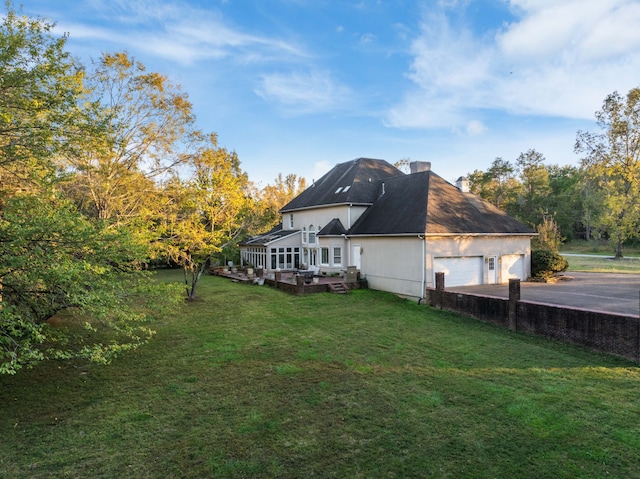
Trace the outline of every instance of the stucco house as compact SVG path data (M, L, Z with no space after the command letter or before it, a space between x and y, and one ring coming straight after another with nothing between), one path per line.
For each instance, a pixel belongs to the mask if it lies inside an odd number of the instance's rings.
M436 272L444 272L446 286L507 282L511 278L526 279L530 274L530 241L535 232L484 200L469 192L466 180L461 177L455 186L434 173L427 162L412 162L410 174L406 174L383 160L359 158L336 166L281 209L282 224L270 232L252 238L240 244L242 262L266 269L267 273L275 270L314 269L324 274L344 273L348 266L355 266L367 280L370 288L416 297L424 297L425 288L434 286Z

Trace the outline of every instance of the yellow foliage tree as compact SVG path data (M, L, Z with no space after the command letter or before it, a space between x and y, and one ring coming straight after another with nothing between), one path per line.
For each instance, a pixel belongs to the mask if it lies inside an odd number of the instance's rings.
M190 175L186 180L175 175L164 187L165 206L161 222L161 244L166 256L183 268L186 294L188 299L193 299L196 294L196 287L201 276L208 267L214 254L236 241L254 219L255 202L251 195L252 186L245 172L241 171L240 162L236 153L217 146L216 136L212 134L209 140L190 160Z

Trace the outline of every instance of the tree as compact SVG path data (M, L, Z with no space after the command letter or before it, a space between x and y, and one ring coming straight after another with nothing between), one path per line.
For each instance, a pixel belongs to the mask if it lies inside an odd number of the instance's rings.
M0 308L0 374L12 374L21 368L45 359L82 358L105 363L120 352L136 348L152 336L146 316L132 307L132 298L144 293L145 299L166 307L171 296L170 291L152 285L148 276L140 267L146 251L137 249L126 233L102 226L80 215L72 204L54 195L41 196L17 194L7 202L0 225L0 276L3 286ZM64 311L68 320L56 327L49 322Z
M82 138L93 138L96 132L104 131L102 121L93 122L77 108L82 102L82 72L64 49L66 37L54 38L50 32L52 25L43 20L20 17L7 2L8 11L0 28L0 196L0 357L0 374L11 374L42 359L79 357L107 363L118 352L133 348L145 341L151 333L146 324L146 316L130 306L133 300L139 301L141 291L149 299L153 299L152 293L161 291L139 267L147 257L128 232L83 216L63 195L59 182L67 175L52 159L62 155L69 155L81 145ZM65 312L68 320L59 327L53 327L50 321ZM164 290L155 300L169 299L173 296Z
M582 196L583 174L581 170L573 166L567 166L549 165L547 169L549 173L549 182L550 192L546 200L546 204L547 214L544 216L543 221L552 214L558 228L566 238L572 239L577 234L581 234L583 230L583 222L585 222L585 213L583 207Z
M486 172L482 172L477 170L469 176L471 184L471 191L490 202L499 208L505 209L515 202L516 196L519 186L518 182L515 178L515 167L509 162L497 157Z
M246 174L240 169L240 162L236 154L218 146L215 135L211 135L210 139L191 159L191 177L185 180L176 175L165 184L164 192L166 199L163 216L159 222L161 226L161 243L168 258L182 267L184 272L185 290L188 299L195 299L198 281L211 262L213 256L228 245L235 243L246 228L255 220L253 199L249 194L252 186Z
M66 148L66 142L61 141L73 127L77 118L76 103L82 90L82 71L65 50L66 37L55 38L50 33L54 25L42 19L33 19L22 16L12 8L12 4L9 0L6 4L7 12L0 25L0 212L4 200L18 191L28 190L48 178L55 169L50 157Z
M562 236L559 228L554 218L546 214L541 223L535 226L539 236L532 238L532 249L543 249L555 253L559 253L560 246L564 240Z
M264 187L260 196L264 210L263 217L265 221L261 226L261 231L269 230L280 222L280 209L301 193L306 187L306 180L294 174L289 174L284 178L280 172L275 179L274 184L269 184Z
M158 73L148 73L143 65L122 52L104 55L95 63L87 82L87 93L83 108L86 125L93 125L92 135L77 143L77 147L63 158L63 164L74 172L69 191L84 212L94 217L116 223L126 223L132 219L138 219L153 196L156 179L170 174L173 169L187 160L189 147L203 138L195 128L191 105L186 95L165 76Z
M535 150L531 149L525 153L521 153L516 161L518 171L521 184L521 189L518 196L517 202L514 206L512 213L522 221L534 225L540 223L544 214L549 214L547 201L550 193L549 178L549 172L543 163L545 159L543 155Z
M410 171L410 165L412 160L409 158L403 158L395 162L393 166L405 173L409 173Z
M613 241L615 245L615 258L623 258L622 248L624 241L638 235L638 225L640 221L640 158L640 87L632 88L624 98L616 91L606 97L601 108L595 115L599 126L605 132L597 133L578 131L575 147L575 152L584 154L582 162L586 175L594 187L599 190L603 208L602 208L597 222Z

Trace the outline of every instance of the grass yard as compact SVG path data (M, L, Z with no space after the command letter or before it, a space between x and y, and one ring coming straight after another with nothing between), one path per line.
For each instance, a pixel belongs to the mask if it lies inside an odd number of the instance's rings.
M623 273L640 274L640 257L629 258L625 258L614 260L611 256L607 257L585 256L575 256L567 255L565 257L569 264L569 271L595 272L610 273Z
M577 240L564 244L561 248L561 252L569 262L569 271L591 272L614 273L623 273L640 274L640 249L634 245L625 246L623 249L624 258L618 260L614 260L615 251L612 245L606 241L582 241Z
M564 345L514 333L379 292L360 290L345 296L326 294L294 297L268 287L236 284L217 277L203 276L199 300L185 305L179 315L158 314L154 341L106 366L63 362L43 364L12 377L0 377L0 478L407 478L628 478L640 476L640 371L634 364ZM180 280L178 273L162 272L162 279Z
M615 255L615 245L606 240L574 240L563 243L560 249L564 252L568 253L583 254L591 254L607 256L611 257ZM623 245L623 255L628 256L640 256L640 247L634 243L632 243Z

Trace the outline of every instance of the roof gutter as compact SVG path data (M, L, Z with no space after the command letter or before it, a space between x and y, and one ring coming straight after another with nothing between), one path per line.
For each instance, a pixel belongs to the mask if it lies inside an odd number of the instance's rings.
M296 208L284 209L279 210L279 213L288 213L298 211L302 211L312 209L327 208L331 208L335 207L346 206L345 205L350 207L355 206L372 206L374 203L357 203L344 202L340 203L335 203L319 205L314 205Z
M387 234L383 233L369 234L350 233L348 237L415 237L415 236L428 238L449 237L484 237L488 236L495 237L502 237L517 236L528 237L537 236L539 233L434 233L430 234L418 233L403 233Z

